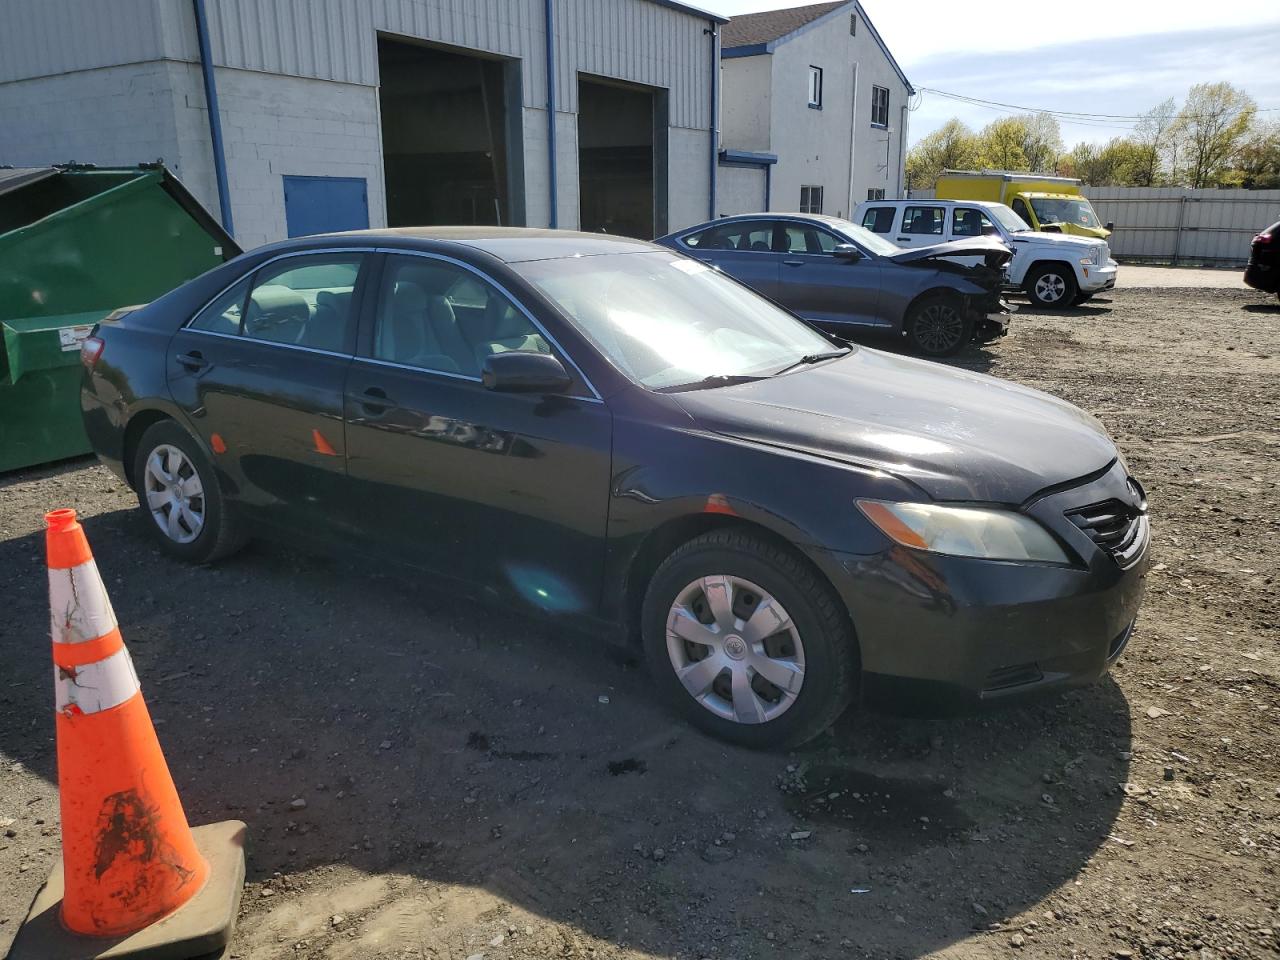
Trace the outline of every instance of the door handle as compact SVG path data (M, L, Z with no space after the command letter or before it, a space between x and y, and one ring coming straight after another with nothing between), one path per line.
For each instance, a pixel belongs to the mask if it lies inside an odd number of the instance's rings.
M784 260L781 262L785 265L794 267L803 265L805 261L801 260Z
M369 412L373 414L380 414L396 405L381 387L368 387L359 398L361 405Z
M184 354L179 354L175 358L178 363L189 371L196 372L207 368L210 364L199 351L191 351Z
M900 242L909 242L911 237L900 236L895 239Z

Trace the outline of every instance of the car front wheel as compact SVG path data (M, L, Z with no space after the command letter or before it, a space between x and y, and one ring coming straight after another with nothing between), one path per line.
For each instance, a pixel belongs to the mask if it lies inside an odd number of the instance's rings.
M1026 282L1026 293L1034 304L1047 309L1064 309L1072 306L1079 291L1075 277L1068 268L1050 264L1036 269Z
M973 322L966 314L963 302L954 296L931 295L910 306L905 318L904 331L913 350L926 357L937 358L954 356L973 338Z
M852 702L858 670L856 644L844 608L834 592L800 556L744 531L722 530L700 536L675 551L654 574L644 599L642 630L648 664L661 691L697 726L722 739L753 748L784 748L801 744L826 730Z
M175 422L166 420L155 423L145 431L136 449L132 475L140 506L146 518L148 527L164 551L180 559L198 563L212 562L235 551L242 543L217 482L212 465L193 438Z

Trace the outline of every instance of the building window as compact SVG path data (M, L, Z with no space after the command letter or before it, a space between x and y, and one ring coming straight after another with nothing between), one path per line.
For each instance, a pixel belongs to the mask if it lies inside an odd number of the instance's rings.
M889 89L878 86L872 86L872 111L871 122L873 126L883 127L887 128L889 120Z
M808 107L815 109L822 109L822 92L823 72L821 68L810 66L808 77Z
M857 16L855 12L850 15L850 36L856 36L857 22Z
M800 213L821 214L823 202L823 186L806 185L801 187Z
M870 188L867 192L867 201L874 201L885 199L885 188Z

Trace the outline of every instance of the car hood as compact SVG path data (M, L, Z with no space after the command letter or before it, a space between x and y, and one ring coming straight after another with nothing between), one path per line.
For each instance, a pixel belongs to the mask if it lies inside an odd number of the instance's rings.
M1015 234L1010 239L1012 244L1049 244L1066 247L1078 247L1087 251L1099 245L1101 238L1079 236L1062 233L1051 233L1030 231L1026 233Z
M1117 450L1096 418L1055 397L1002 380L865 348L856 348L844 358L785 375L731 386L671 394L700 427L721 435L790 449L896 475L919 486L933 499L1020 504L1043 489L1099 471L1116 459Z
M988 237L974 237L921 247L904 249L885 258L898 264L927 264L931 261L968 257L981 256L988 267L998 269L1007 263L1013 256L1012 250L1002 242Z

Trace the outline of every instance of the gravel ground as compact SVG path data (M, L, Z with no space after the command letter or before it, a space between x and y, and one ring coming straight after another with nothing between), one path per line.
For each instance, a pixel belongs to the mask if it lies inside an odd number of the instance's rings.
M1217 268L1171 267L1121 264L1117 274L1117 287L1121 289L1148 288L1199 288L1203 289L1218 288L1242 290L1250 289L1243 283L1243 267Z
M1035 705L946 721L855 713L803 753L749 754L706 739L661 711L638 665L598 643L342 561L259 545L214 569L187 568L162 558L144 536L128 491L89 460L0 478L0 567L7 575L0 645L10 666L0 678L0 953L59 850L40 515L55 505L80 509L192 822L238 817L250 823L249 880L231 956L250 958L597 958L940 957L1276 957L1280 943L1280 588L1280 390L1280 310L1260 296L1225 290L1123 290L1062 316L1020 311L1009 338L958 363L1058 393L1104 419L1151 495L1157 561L1134 641L1112 675L1093 687Z

